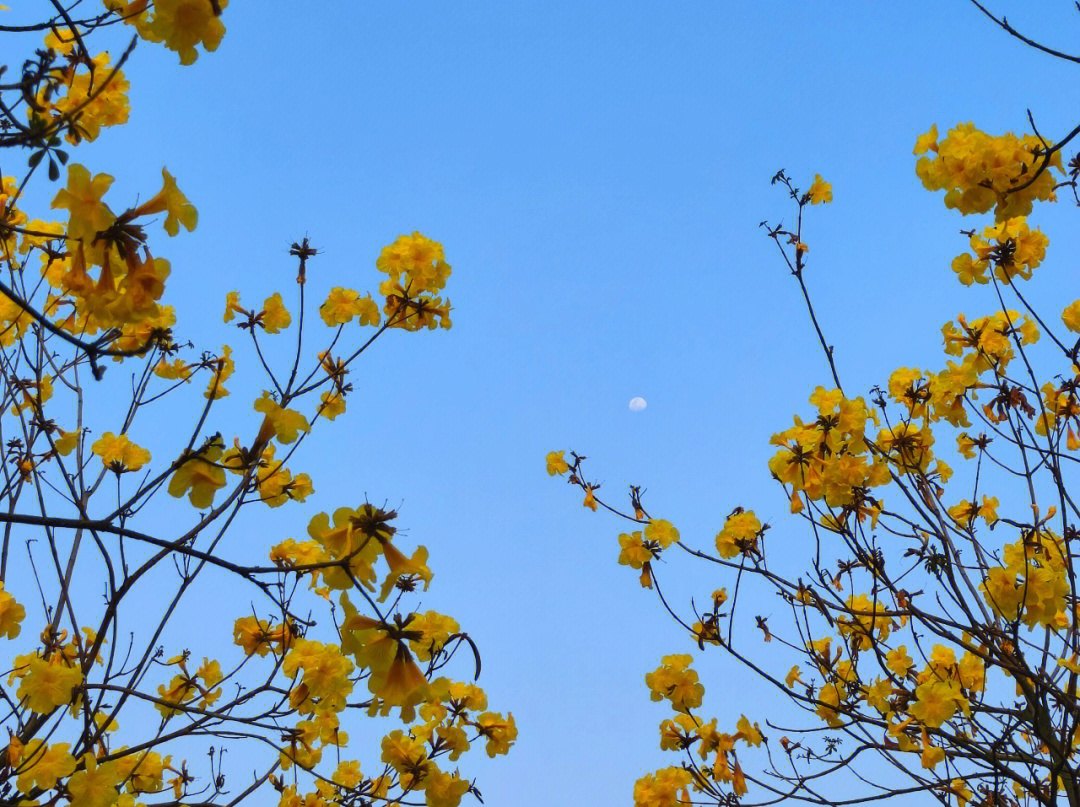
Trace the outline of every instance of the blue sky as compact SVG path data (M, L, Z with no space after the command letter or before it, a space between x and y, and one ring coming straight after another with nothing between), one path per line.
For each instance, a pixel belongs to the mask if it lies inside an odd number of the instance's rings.
M377 251L400 233L418 230L443 242L454 272L447 289L455 308L451 332L390 335L356 371L370 392L350 398L348 417L314 435L304 454L318 494L304 507L285 508L251 529L252 541L300 537L312 513L369 499L398 505L411 539L429 546L435 578L423 604L453 613L479 643L491 706L514 711L521 735L510 757L468 762L489 805L629 804L633 780L676 759L658 750L657 724L667 712L649 701L642 677L667 653L693 649L626 568L616 566L618 523L580 508L580 495L544 474L544 453L558 447L585 453L604 493L643 483L651 513L672 520L692 543L708 547L729 510L741 504L774 521L773 547L804 540L767 473L768 440L828 377L795 286L757 223L791 218L791 206L769 177L783 167L805 187L817 171L833 183L836 203L808 212L809 285L849 390L864 391L900 365L937 366L941 323L963 309L978 314L992 305L978 290L962 296L947 263L965 245L957 230L968 225L922 189L914 174L913 139L930 126L972 120L990 131L1023 128L1028 106L1048 137L1072 128L1074 76L997 31L968 3L473 3L458 9L435 3L259 5L235 0L225 13L228 32L220 50L181 70L173 54L142 44L131 59L132 123L80 149L80 162L115 175L118 197L155 190L163 161L200 211L199 229L167 244L181 335L211 347L240 338L219 320L226 292L237 288L251 301L290 287L295 270L287 245L306 234L321 253L310 266L312 293L337 285L374 289ZM742 711L763 722L771 713L763 692L731 663L708 655L697 664L707 688L705 711L732 725ZM1039 218L1053 250L1038 285L1046 299L1073 279L1062 209ZM731 581L674 560L661 569L684 605ZM1052 37L1080 23L1067 2L1041 20L1024 20L1025 3L999 4L1015 24ZM633 414L626 403L640 394L649 408Z

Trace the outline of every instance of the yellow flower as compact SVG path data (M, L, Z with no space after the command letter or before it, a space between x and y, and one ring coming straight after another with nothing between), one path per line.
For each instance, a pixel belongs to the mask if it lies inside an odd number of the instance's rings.
M142 750L117 757L111 764L115 765L119 774L120 781L126 781L125 788L129 793L155 793L162 790L164 770L170 765L171 757L167 756L163 758L158 752ZM137 807L133 799L126 803L121 795L120 807Z
M164 168L162 168L163 186L161 191L145 203L132 211L134 217L142 215L150 215L162 212L168 212L163 227L170 236L177 236L181 223L189 232L194 230L197 224L197 210L179 189L173 176Z
M953 270L962 284L968 286L974 282L984 284L988 282L987 271L992 268L996 277L1004 283L1011 283L1015 278L1030 279L1034 269L1040 265L1045 256L1048 239L1040 230L1030 230L1024 216L1017 216L985 228L981 236L972 234L970 238L970 245L975 257L965 253L958 256L952 262Z
M222 446L219 440L211 443L201 454L189 456L173 476L168 487L170 495L179 498L187 494L192 505L201 509L210 507L217 490L225 486L225 471L219 464L222 454Z
M965 807L973 797L974 793L963 779L958 778L952 780L945 790L952 795L956 796L958 807Z
M924 154L928 151L937 151L938 130L936 124L933 124L929 130L917 138L913 151L913 154L917 156Z
M293 637L292 629L286 624L272 626L266 621L257 619L253 616L246 616L236 620L234 624L234 643L242 647L248 657L256 653L261 657L266 656L276 645L279 652L286 648Z
M320 396L321 403L317 415L332 421L339 415L345 412L346 407L344 395L338 391L331 392L323 392Z
M924 742L923 751L921 757L921 767L928 769L932 769L945 760L945 753L943 749L932 745L928 739Z
M1017 618L1020 605L1025 593L1023 584L1017 584L1017 573L1013 570L1001 567L991 567L987 572L987 576L980 587L987 602L996 613L1008 620L1013 620Z
M336 783L347 788L356 788L362 780L359 762L354 760L344 760L339 763L332 776L332 780Z
M592 510L595 512L597 510L598 504L594 496L593 487L586 485L586 493L583 502L583 506Z
M982 503L978 508L977 515L983 519L987 525L993 525L998 519L997 512L997 508L999 504L997 497L990 497L984 495Z
M831 184L825 181L820 174L816 174L813 182L807 192L807 195L811 204L816 205L822 203L830 203L833 199L832 188Z
M426 237L417 231L409 235L400 235L393 244L385 246L376 262L377 269L387 274L391 280L403 286L413 295L441 290L451 272L450 266L446 263L442 244Z
M118 799L117 785L121 782L115 765L111 762L98 766L96 757L88 752L82 759L84 768L74 773L66 784L71 797L70 807L111 807Z
M979 447L979 443L965 432L960 434L956 437L957 447L961 455L966 459L974 459L976 455L976 448Z
M884 678L879 678L870 686L866 688L864 693L867 704L876 709L884 715L889 711L889 699L892 693L892 686L888 679Z
M428 807L457 807L461 802L462 798L470 789L469 781L461 778L457 773L451 774L434 768L425 778L425 800Z
M621 549L618 561L619 565L627 565L635 569L641 569L644 564L652 560L653 554L644 544L643 536L641 531L635 531L631 534L619 534L618 539Z
M349 676L353 673L354 664L342 654L341 650L337 645L327 644L305 639L296 639L283 663L282 668L285 675L295 679L300 669L304 670L301 680L310 696L330 703L343 700L354 688Z
M21 763L25 746L19 738L17 734L13 733L10 739L6 750L7 756L7 764L13 769L18 768Z
M276 292L265 300L262 312L256 320L267 333L275 334L291 325L291 316L285 307L280 293Z
M654 519L647 524L644 530L644 536L646 541L654 542L658 545L660 549L665 549L679 541L680 536L678 531L669 521L661 519Z
M893 649L886 654L886 664L889 670L896 674L899 678L904 678L913 665L913 660L907 653L905 644Z
M235 370L235 364L231 356L231 348L224 344L221 356L212 364L213 375L208 382L204 396L209 399L218 399L228 396L229 392L224 386L225 382L229 379Z
M21 623L25 616L25 609L10 593L4 590L4 584L0 580L0 634L10 639L16 638L21 632Z
M41 739L33 739L26 743L22 756L23 760L16 784L19 791L25 794L29 793L36 787L42 790L49 790L56 786L57 781L70 775L76 769L76 762L69 752L70 743L56 743L46 747Z
M15 382L18 399L11 409L13 416L28 409L34 412L39 412L43 404L51 398L53 393L52 377L44 374L39 381L28 379L20 379Z
M958 691L956 683L937 680L931 680L918 686L915 691L917 700L909 706L909 713L926 726L934 728L939 727L954 715L958 707L958 698L962 698Z
M438 296L451 272L451 267L444 261L443 245L424 236L417 231L410 235L402 235L392 244L385 247L376 262L377 268L389 276L380 285L379 293L385 297L384 312L395 327L415 332L424 328L451 327L449 301Z
M69 27L62 27L51 31L45 36L44 43L46 47L61 55L66 55L71 53L75 48L77 41L76 36Z
M227 293L226 301L226 305L223 317L223 321L227 323L231 321L237 313L247 316L248 312L240 306L240 296L238 291L231 291Z
M817 696L818 704L815 710L819 717L832 727L836 728L843 724L839 709L840 705L847 697L846 687L841 683L827 683L822 687Z
M254 403L255 411L262 412L265 416L259 435L261 439L268 439L272 436L277 438L281 444L290 444L298 438L300 432L306 433L310 431L310 427L304 415L296 411L283 407L270 397L270 393L264 391L263 395Z
M512 713L508 713L505 718L500 713L486 712L479 715L473 725L482 737L487 740L485 749L488 756L493 758L497 755L508 753L510 747L516 739L518 733Z
M1062 321L1069 330L1080 334L1080 300L1076 300L1068 305L1062 312Z
M564 457L564 451L552 451L547 454L546 459L546 469L548 474L552 476L565 474L569 470L569 466Z
M430 766L423 740L406 735L400 730L394 730L383 738L381 744L381 760L389 765L400 774L410 770L424 769L425 765Z
M50 713L56 708L70 703L74 689L80 685L83 679L81 671L78 667L68 667L61 663L53 663L36 655L30 657L25 669L21 674L21 682L17 692L18 699L25 701L28 708L37 713L46 714Z
M36 98L36 109L26 108L27 115L32 118L44 118L47 123L60 129L67 129L65 139L74 146L83 140L94 141L103 127L120 125L128 121L130 111L128 97L130 85L123 72L110 65L109 53L105 52L94 57L87 63L73 60L61 71L52 71L52 75L62 72L61 82L50 82L47 88L41 87ZM70 53L77 38L67 29L61 29L60 36L52 32L46 37L45 43L60 53ZM102 84L99 77L109 75L108 84Z
M340 287L333 287L326 300L320 307L320 315L327 326L343 325L358 317L360 325L378 325L381 315L375 302L370 295L361 297L357 291Z
M68 186L57 193L52 203L52 208L63 208L69 211L70 217L67 233L69 240L92 242L98 232L105 230L114 223L115 217L102 200L102 196L107 192L113 181L113 177L105 174L97 174L91 179L89 172L83 165L71 164L68 168Z
M155 0L153 7L153 17L147 27L148 37L161 42L168 48L179 53L181 64L190 65L197 59L196 45L201 43L207 52L211 52L217 49L225 33L224 26L214 12L213 5L207 0ZM224 8L229 0L218 0L219 7Z
M179 380L188 381L195 370L183 359L177 358L170 362L163 357L154 368L154 374L162 379L171 380Z
M382 700L383 714L388 714L391 707L400 707L402 719L406 721L411 720L415 714L415 707L429 698L429 690L427 680L414 659L409 649L404 644L397 644L393 659L386 670L374 673L369 681L369 689Z
M418 580L424 580L424 590L427 590L433 575L427 565L428 551L424 546L417 547L412 558L407 558L391 543L387 542L383 547L383 553L390 570L382 585L379 598L380 603L385 601L391 589L396 585L407 590L412 590Z
M737 732L735 736L736 739L741 739L747 744L751 746L761 746L763 739L758 723L751 724L748 718L743 714L737 723Z
M105 466L119 473L138 470L150 460L151 456L147 450L131 442L125 434L115 435L111 432L105 432L91 447L93 453L100 457Z
M866 650L872 647L874 632L879 640L887 639L893 626L893 620L885 615L886 609L883 603L878 600L873 600L866 594L849 597L845 605L851 614L837 617L837 628L840 634L848 640L853 649Z

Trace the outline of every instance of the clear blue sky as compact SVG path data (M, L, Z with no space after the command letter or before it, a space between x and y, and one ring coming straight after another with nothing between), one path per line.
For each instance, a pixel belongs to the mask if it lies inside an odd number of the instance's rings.
M314 435L304 454L318 494L305 505L276 511L249 538L267 544L302 534L311 513L369 499L399 505L411 539L429 546L435 578L423 604L454 614L479 643L492 707L514 711L521 735L509 758L468 760L489 805L555 804L626 805L636 776L677 759L659 751L657 725L667 712L649 700L642 679L664 653L693 650L617 557L618 523L580 508L580 495L544 474L544 453L556 447L584 452L607 493L643 483L651 513L673 520L692 543L708 547L726 512L741 504L774 521L773 549L805 540L765 470L769 435L786 425L827 373L794 286L757 223L793 212L769 177L782 166L805 185L818 171L834 184L835 204L809 212L810 286L849 390L864 391L898 365L939 365L940 324L961 310L948 262L962 247L961 226L915 179L911 145L930 124L974 120L986 130L1022 129L1028 106L1051 138L1074 124L1076 75L1011 41L964 2L396 3L234 3L226 11L227 34L220 50L181 71L173 54L143 44L132 57L132 123L81 150L81 162L116 175L118 197L154 189L163 160L201 213L198 231L168 243L181 336L211 346L240 339L219 321L226 292L238 287L252 301L292 285L288 244L306 233L321 253L311 266L312 288L375 286L379 247L414 228L442 241L452 266L453 330L385 339L356 373L379 383L350 399L348 417ZM707 687L705 711L731 726L743 711L762 721L772 713L763 693L732 664L707 655L698 665ZM1044 292L1076 281L1067 255L1076 236L1044 214L1052 252L1039 283ZM659 570L670 581L687 569L693 576L674 596L681 607L729 582L675 560ZM1054 18L1030 21L1034 31L1072 43L1080 18L1062 1ZM962 308L978 314L993 304L973 291ZM1020 26L1028 3L997 4ZM650 404L638 414L626 407L639 394Z

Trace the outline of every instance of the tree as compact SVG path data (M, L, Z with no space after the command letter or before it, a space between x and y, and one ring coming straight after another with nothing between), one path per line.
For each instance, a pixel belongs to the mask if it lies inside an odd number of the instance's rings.
M27 54L21 66L7 65L0 88L0 148L26 170L4 178L0 198L0 501L0 639L6 643L0 698L8 740L0 752L0 804L144 805L231 805L278 800L283 805L457 804L477 787L454 764L478 742L490 756L505 753L517 735L513 717L488 710L486 694L470 680L481 672L478 648L450 615L412 610L418 588L433 580L426 547L404 548L391 508L360 500L295 523L307 528L307 539L234 538L258 507L295 511L313 492L312 477L296 470L308 434L342 416L354 387L348 377L366 350L391 332L450 328L450 303L442 294L451 271L441 244L415 232L384 247L375 264L383 278L375 295L337 286L314 308L306 296L309 264L319 253L304 237L291 245L297 268L292 312L279 290L254 306L229 293L223 319L243 331L244 350L204 350L189 343L164 295L171 269L156 223L171 237L196 227L197 212L166 169L160 191L131 206L107 195L114 178L69 160L69 152L129 118L127 70L139 39L164 45L188 65L222 41L227 0L104 0L103 5L51 0L0 29ZM229 424L219 402L230 394L237 360L251 362L267 389L251 396L256 414ZM191 598L208 580L234 596L235 613L206 613ZM147 420L170 401L169 430ZM125 44L116 60L96 49L100 41ZM356 747L370 744L379 751L362 765ZM33 208L40 195L60 217Z
M680 755L679 762L638 779L633 792L637 807L667 807L681 803L770 804L785 800L827 805L867 803L906 796L958 806L1080 805L1080 703L1080 591L1077 586L1078 538L1077 462L1080 445L1080 299L1052 312L1036 312L1023 292L1047 254L1048 238L1027 219L1037 207L1067 193L1076 203L1080 156L1063 165L1063 151L1080 127L1052 143L1040 135L1030 114L1031 135L991 134L961 123L941 136L936 125L915 140L916 173L928 191L943 191L946 208L986 220L966 231L967 248L950 261L960 285L992 289L997 308L974 318L961 315L941 328L945 355L934 370L897 368L864 396L844 387L827 331L812 306L805 213L832 200L832 187L818 174L804 191L784 170L772 178L793 205L794 225L762 223L806 302L811 328L824 354L827 384L816 388L792 425L775 433L769 470L802 532L786 521L779 539L753 508L734 507L707 550L683 539L672 522L649 515L641 486L631 485L627 506L602 495L581 454L556 450L547 456L547 470L580 489L586 509L606 509L629 525L619 537L619 563L637 570L683 633L683 650L667 656L644 679L653 701L666 701L672 712L660 725L660 749ZM709 717L690 642L701 652L718 650L806 718L782 724L789 712L744 715L732 726ZM715 568L717 590L683 608L673 593L677 552ZM1080 59L1037 43L975 2L1006 33L1060 59ZM782 615L763 616L748 609L765 602L782 604Z

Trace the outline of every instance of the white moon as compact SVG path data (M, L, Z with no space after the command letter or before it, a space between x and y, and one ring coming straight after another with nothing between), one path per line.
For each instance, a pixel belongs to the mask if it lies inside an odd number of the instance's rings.
M631 411L638 412L645 409L647 405L647 403L645 399L641 397L635 397L629 401L629 408Z

